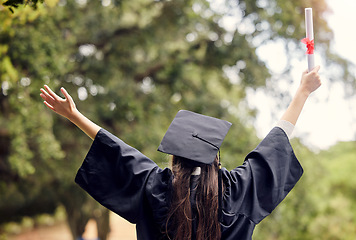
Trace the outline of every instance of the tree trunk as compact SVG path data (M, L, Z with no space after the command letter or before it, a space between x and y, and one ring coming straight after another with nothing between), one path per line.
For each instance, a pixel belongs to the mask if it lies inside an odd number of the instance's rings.
M108 235L110 231L110 211L107 209L103 207L100 207L100 209L96 209L95 213L99 212L100 210L100 217L99 214L94 214L94 217L97 223L97 227L98 237L100 240L106 240Z
M81 211L80 207L74 208L71 207L73 206L65 206L67 214L67 222L69 226L73 239L73 240L80 239L85 231L85 227L88 222L90 218L90 214L86 213L83 212L85 211Z

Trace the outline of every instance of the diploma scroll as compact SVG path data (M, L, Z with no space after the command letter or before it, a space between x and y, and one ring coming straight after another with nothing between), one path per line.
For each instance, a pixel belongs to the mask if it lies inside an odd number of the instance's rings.
M315 65L314 60L314 40L313 27L313 23L312 8L306 8L305 11L305 18L306 34L306 38L305 38L301 41L307 45L307 52L308 66L308 70L309 72L313 69Z

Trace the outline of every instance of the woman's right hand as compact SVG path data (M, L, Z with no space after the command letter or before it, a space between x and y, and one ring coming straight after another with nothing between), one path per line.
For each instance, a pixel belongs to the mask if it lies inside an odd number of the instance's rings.
M72 98L62 86L61 91L65 97L65 99L64 99L60 97L56 94L46 85L44 85L44 89L42 88L39 90L42 92L40 95L44 101L44 104L49 108L58 114L70 120L71 120L72 116L77 112L76 106Z
M321 85L321 81L320 76L318 73L320 66L317 66L310 72L305 71L303 72L300 85L289 106L283 115L281 119L289 122L295 125L298 119L306 101L310 94L320 87Z
M308 95L315 91L317 89L321 86L321 81L320 76L318 73L320 66L316 66L312 71L308 72L307 70L303 72L300 85L300 90L304 93Z

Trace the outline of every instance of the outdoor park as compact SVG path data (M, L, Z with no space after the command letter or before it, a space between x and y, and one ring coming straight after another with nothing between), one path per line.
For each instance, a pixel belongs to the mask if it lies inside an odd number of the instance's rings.
M169 166L168 157L156 150L171 121L179 109L185 109L227 120L233 124L221 148L222 165L230 170L242 164L246 155L253 150L279 119L289 103L298 86L302 72L307 69L306 46L301 41L306 35L304 9L313 8L315 63L321 66L322 87L312 94L296 127L291 142L295 153L304 169L304 175L284 201L267 218L257 225L253 235L254 240L352 240L356 235L356 53L352 43L356 36L348 29L350 23L356 20L350 9L356 4L350 0L338 1L338 6L332 0L294 1L272 0L100 0L58 0L32 1L0 0L0 240L93 240L136 239L135 226L101 206L73 181L92 143L91 139L70 122L47 109L40 95L40 89L46 84L62 97L60 88L64 87L73 98L78 109L86 116L139 150L163 168ZM336 16L340 16L342 24L338 25Z

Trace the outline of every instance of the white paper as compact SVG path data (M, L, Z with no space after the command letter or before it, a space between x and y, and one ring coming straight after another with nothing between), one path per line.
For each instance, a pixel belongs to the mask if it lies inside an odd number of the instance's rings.
M306 34L306 38L310 39L308 40L312 40L314 39L313 28L313 23L312 8L305 8L305 18ZM308 63L308 71L310 72L314 67L315 66L314 61L314 54L309 54L307 55Z

